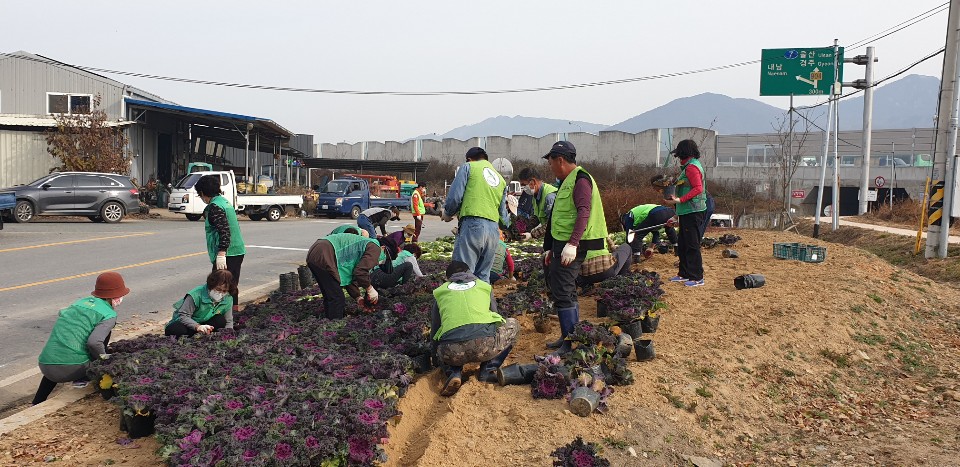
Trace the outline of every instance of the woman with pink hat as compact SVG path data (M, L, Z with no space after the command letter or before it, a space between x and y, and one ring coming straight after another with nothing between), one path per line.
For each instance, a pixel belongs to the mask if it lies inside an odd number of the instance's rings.
M95 289L90 296L78 300L60 312L49 337L39 357L39 367L43 377L32 404L38 404L46 400L57 384L73 381L85 382L90 361L94 359L105 359L110 358L106 348L117 317L115 310L123 301L123 297L130 292L119 273L110 271L99 275L96 281Z

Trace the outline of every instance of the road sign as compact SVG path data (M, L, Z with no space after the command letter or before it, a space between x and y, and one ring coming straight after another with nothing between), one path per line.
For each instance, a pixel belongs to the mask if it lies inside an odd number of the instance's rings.
M843 48L839 47L838 68L838 76L834 80L834 47L822 48L763 49L761 56L760 96L819 95L829 95L831 83L842 81Z
M877 190L868 190L868 195L867 200L873 202L877 201L878 197L878 193Z
M882 188L885 184L885 178L882 176L877 176L875 179L875 184L878 188Z
M805 198L805 190L793 190L792 193L792 198L798 198L800 199Z

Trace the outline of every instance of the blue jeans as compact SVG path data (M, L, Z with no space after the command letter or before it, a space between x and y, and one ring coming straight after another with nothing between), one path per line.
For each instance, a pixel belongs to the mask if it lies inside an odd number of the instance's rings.
M364 214L360 214L357 219L357 225L362 229L366 230L369 234L370 238L376 239L375 227L368 217Z
M457 237L455 241L452 259L466 263L475 276L486 282L490 283L490 274L500 237L499 228L496 222L481 217L467 217L460 220Z

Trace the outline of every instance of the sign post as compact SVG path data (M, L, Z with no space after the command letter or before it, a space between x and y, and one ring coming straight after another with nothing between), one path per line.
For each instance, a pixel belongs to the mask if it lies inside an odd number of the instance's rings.
M829 94L831 85L842 80L842 67L837 67L836 77L834 71L834 47L817 48L762 49L761 67L760 96L821 95ZM843 48L839 46L837 63L843 63Z

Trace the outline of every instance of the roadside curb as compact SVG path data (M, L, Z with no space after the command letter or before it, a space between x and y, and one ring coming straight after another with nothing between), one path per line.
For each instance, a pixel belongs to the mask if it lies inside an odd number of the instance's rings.
M5 435L25 425L43 418L48 415L52 414L87 396L95 393L95 382L91 382L85 389L72 389L61 391L41 404L29 407L0 420L0 436ZM273 290L277 288L277 283L271 282L250 289L241 293L240 302L246 305L265 297ZM40 375L39 369L33 369L3 380L4 386L17 383L23 380ZM160 326L151 326L124 336L120 339L128 339L159 331Z

